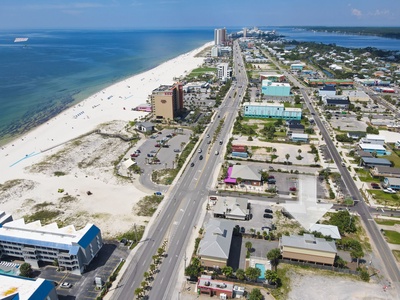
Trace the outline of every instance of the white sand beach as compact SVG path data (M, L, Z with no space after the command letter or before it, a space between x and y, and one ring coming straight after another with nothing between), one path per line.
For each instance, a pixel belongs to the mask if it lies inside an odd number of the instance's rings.
M0 148L0 185L0 209L12 214L15 220L31 212L37 203L46 203L47 207L60 210L64 216L63 220L79 226L86 222L93 222L101 228L105 236L114 236L118 233L129 230L134 224L145 224L151 218L134 216L132 209L139 199L152 192L140 187L137 183L123 182L112 175L112 159L124 153L119 145L106 144L102 141L95 140L90 136L85 139L81 148L73 150L72 144L67 142L95 129L101 124L115 121L109 129L113 131L123 131L125 123L143 117L147 113L131 110L140 104L145 103L152 90L163 84L173 84L174 78L186 74L203 63L204 59L194 56L212 43L208 43L199 48L168 61L155 68L117 83L93 95L26 134ZM81 168L77 166L80 156L88 160L100 149L105 149L110 146L108 163L104 153L99 161L87 168ZM74 199L68 203L60 199L68 193ZM65 176L53 176L56 170L66 172ZM10 183L10 188L6 188L5 182L19 179ZM65 189L63 194L58 193L59 188ZM51 162L43 168L43 161ZM86 195L90 189L92 195Z

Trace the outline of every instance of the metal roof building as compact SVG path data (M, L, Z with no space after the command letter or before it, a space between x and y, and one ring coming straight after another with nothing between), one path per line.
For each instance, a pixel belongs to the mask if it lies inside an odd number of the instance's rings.
M41 278L33 279L22 277L8 275L4 274L0 274L0 299L13 300L57 300L58 298L55 288L55 285L50 281Z
M200 241L198 249L198 254L201 260L203 266L213 268L221 268L226 266L229 256L230 248L232 239L233 227L233 223L227 220L214 219L210 219L204 229L205 233L203 239Z
M313 235L309 234L305 234L302 236L297 235L285 236L281 236L279 243L283 259L290 259L303 261L324 264L333 265L336 255L337 251L336 247L335 242L331 241L327 241L322 238L317 238Z
M60 228L54 223L42 226L40 221L31 222L26 224L23 219L20 219L3 224L0 228L0 255L6 255L22 259L38 269L39 261L52 263L57 260L60 268L64 268L72 273L81 274L97 254L103 245L100 228L92 224L87 224L82 230L77 230L72 225Z

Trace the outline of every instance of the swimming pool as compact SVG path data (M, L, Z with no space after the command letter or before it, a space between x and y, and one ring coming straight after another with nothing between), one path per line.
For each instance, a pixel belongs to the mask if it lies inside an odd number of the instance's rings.
M255 267L261 270L261 275L257 278L260 280L265 280L265 266L266 265L257 263L256 262Z
M0 268L0 274L12 275L16 275L16 270L13 269L6 271Z

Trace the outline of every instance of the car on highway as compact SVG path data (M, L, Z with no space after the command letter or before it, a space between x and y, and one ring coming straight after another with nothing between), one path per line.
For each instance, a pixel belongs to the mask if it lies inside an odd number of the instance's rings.
M198 149L198 153L202 153L202 149Z
M193 167L194 165L193 161L190 165L190 167Z
M202 160L203 159L203 155L200 155L199 158L199 160Z
M208 140L207 144L211 144L211 140Z
M219 144L222 145L223 143L222 139L221 141L220 139Z
M177 153L181 152L180 151L180 149L174 149L173 151Z
M215 151L215 155L219 155L219 151Z
M264 212L267 213L272 213L274 212L270 209L265 209Z
M59 286L62 288L66 288L67 289L72 287L72 284L68 282L64 282Z
M274 217L270 214L264 214L263 217L266 218L272 219Z
M207 134L206 137L209 138L210 136L211 135Z

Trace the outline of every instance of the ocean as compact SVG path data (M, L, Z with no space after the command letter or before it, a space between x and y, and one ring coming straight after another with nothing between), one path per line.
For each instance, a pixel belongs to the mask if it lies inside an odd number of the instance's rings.
M213 29L203 29L201 30L138 30L122 31L66 30L62 31L40 30L30 31L0 32L0 144L4 144L12 138L45 122L67 108L108 86L119 81L152 68L168 60L199 47L213 39ZM25 37L29 38L27 42L14 43L14 38Z
M205 29L170 30L121 30L117 31L83 30L66 30L0 31L0 144L4 144L12 138L45 122L67 108L108 86L116 82L150 69L170 59L194 49L213 39L213 28ZM289 39L327 43L333 43L347 47L365 47L370 46L388 50L400 50L400 41L372 36L361 36L299 30L298 28L274 27L267 30L275 29ZM14 43L14 38L28 37L28 42Z
M360 48L373 47L378 49L396 51L400 51L400 40L381 37L376 36L360 35L348 34L331 32L315 31L306 30L298 27L267 27L259 29L266 30L276 30L279 35L284 35L286 40L296 40L302 42L313 42L327 44L335 44L338 46L349 48Z

